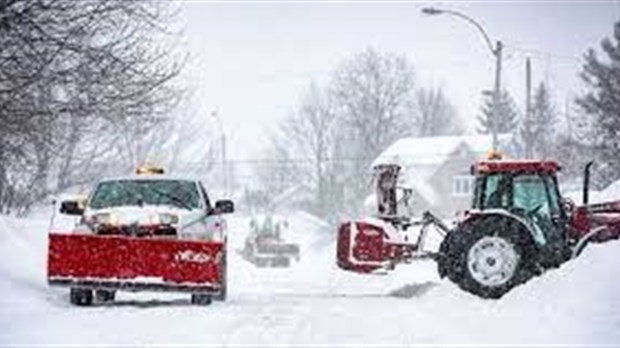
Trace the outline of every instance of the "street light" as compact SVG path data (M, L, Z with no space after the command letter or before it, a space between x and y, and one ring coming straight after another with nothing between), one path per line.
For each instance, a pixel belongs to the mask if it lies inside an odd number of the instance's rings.
M226 150L226 137L221 120L216 109L211 112L211 117L217 121L219 129L221 136L221 160L222 170L221 170L223 190L225 197L228 193L228 182L227 173Z
M427 15L433 15L448 14L462 19L475 26L482 35L488 47L495 58L496 62L495 77L493 97L494 111L493 119L491 123L492 127L492 146L493 150L497 150L497 132L498 110L499 99L501 87L501 75L502 55L503 45L501 41L496 41L495 47L494 47L490 38L480 23L479 23L472 18L458 11L428 7L422 9L421 12Z

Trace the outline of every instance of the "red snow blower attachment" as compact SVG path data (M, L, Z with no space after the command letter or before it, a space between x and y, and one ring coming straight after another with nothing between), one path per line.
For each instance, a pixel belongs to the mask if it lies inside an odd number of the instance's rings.
M443 236L450 230L442 221L429 212L424 213L421 220L415 220L406 214L399 214L399 206L408 204L411 193L409 189L398 187L397 184L400 167L396 165L379 165L374 168L377 188L376 192L378 213L376 217L341 224L338 232L337 255L337 263L339 267L345 270L361 273L370 273L374 271L393 269L397 263L406 263L412 260L433 257L434 253L424 249L424 243L430 227L435 226L434 230ZM412 234L406 232L411 230L417 230ZM399 191L401 195L399 200Z

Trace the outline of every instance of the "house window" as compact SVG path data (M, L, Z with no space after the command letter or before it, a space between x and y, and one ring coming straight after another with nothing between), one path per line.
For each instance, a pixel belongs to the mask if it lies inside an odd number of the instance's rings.
M473 176L469 175L455 175L453 178L453 187L452 192L453 196L471 196L473 189L473 184L474 180Z

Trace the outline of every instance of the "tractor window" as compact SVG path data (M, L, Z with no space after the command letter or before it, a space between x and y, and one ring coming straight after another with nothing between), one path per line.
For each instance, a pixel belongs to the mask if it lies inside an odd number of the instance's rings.
M540 175L534 174L530 174L526 175L519 175L514 177L513 188L513 194L514 208L521 209L526 213L537 213L546 216L550 216L550 210L546 184L544 180Z
M560 200L559 193L557 189L557 183L554 177L550 175L545 175L544 177L546 181L549 192L548 191L549 196L551 215L560 215L562 211L560 204Z
M481 206L485 209L497 209L506 208L509 206L510 198L509 196L510 192L510 176L501 174L492 174L486 177L486 181L484 193L484 204Z

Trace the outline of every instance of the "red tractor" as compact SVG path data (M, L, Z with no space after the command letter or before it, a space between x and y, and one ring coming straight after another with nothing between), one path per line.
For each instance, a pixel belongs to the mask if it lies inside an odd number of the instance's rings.
M584 182L584 204L578 207L560 196L556 176L559 166L552 161L486 160L475 163L470 170L475 177L473 205L451 229L429 212L425 212L421 221L414 221L411 217L399 215L397 209L397 181L400 168L396 165L376 166L379 215L373 219L344 223L339 227L337 258L339 267L353 272L364 273L391 269L397 264L424 257L437 261L439 276L448 278L464 290L484 298L499 298L516 286L579 255L589 241L602 242L620 237L620 201L588 205L588 187L590 162L586 167ZM423 245L431 225L444 237L438 251L425 251ZM415 240L410 241L410 228L422 225Z

